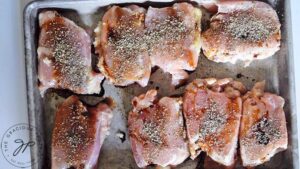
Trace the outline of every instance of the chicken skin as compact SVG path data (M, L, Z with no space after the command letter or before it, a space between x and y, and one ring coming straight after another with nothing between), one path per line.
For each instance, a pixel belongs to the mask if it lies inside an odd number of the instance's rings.
M42 97L48 88L67 89L79 94L89 94L100 93L101 88L100 84L103 79L103 75L98 73L93 72L91 62L91 41L89 36L85 31L70 20L60 15L55 11L44 11L39 14L39 22L40 30L37 53L38 55L38 69L39 87Z

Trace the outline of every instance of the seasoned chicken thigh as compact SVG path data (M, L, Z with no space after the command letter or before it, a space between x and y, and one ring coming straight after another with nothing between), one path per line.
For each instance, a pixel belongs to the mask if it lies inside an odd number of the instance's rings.
M226 1L217 3L218 9L218 13L211 18L210 27L209 29L203 32L201 40L202 40L202 46L203 52L208 59L217 62L227 62L234 63L238 60L244 61L246 67L248 65L254 60L259 59L264 59L273 55L280 47L280 41L281 37L280 24L276 11L266 3L257 1Z
M223 165L228 166L232 165L234 162L234 157L236 153L242 106L242 100L240 96L246 90L242 83L229 79L221 79L219 80L212 78L210 79L197 79L188 85L184 94L183 101L183 109L187 130L187 134L189 141L189 146L192 159L196 158L201 151L203 151L215 161Z
M133 106L133 110L129 114L128 124L129 126L129 133L133 154L137 165L141 168L151 164L155 164L159 166L165 167L169 165L177 165L183 162L189 155L187 142L185 140L186 136L182 113L182 102L181 98L176 98L164 97L159 100L156 99L157 91L155 90L151 90L146 93L134 98L132 102Z
M40 84L39 86L42 97L48 88L67 89L79 94L90 94L99 93L101 89L100 84L104 77L103 76L92 71L91 58L91 43L89 35L84 30L68 19L59 15L56 11L44 11L39 14L39 18L40 32L37 52L38 54L38 76Z
M172 7L158 8L149 7L146 15L145 22L145 26L147 30L147 42L149 46L150 52L149 50L152 66L158 66L164 71L172 74L172 83L175 85L179 84L182 80L187 78L188 74L183 70L187 70L191 71L196 69L197 64L201 46L200 44L201 22L202 14L200 10L187 3L175 3Z
M83 168L96 169L99 155L101 147L108 132L112 116L112 112L108 105L103 103L99 103L96 107L85 107L82 103L77 96L71 96L66 99L58 109L56 113L55 123L52 136L52 147L51 145L52 153L52 169L62 169L74 167L75 168Z
M99 54L99 61L98 66L102 73L115 85L122 86L126 86L135 82L136 82L142 86L146 86L148 82L151 72L151 64L148 52L148 48L145 39L144 18L145 20L145 9L134 5L123 7L114 6L107 11L104 15L101 22L95 31L96 35L95 46L96 50Z
M286 149L288 144L287 132L285 115L283 110L284 102L283 98L274 94L268 93L264 91L265 82L259 82L255 84L252 90L245 95L243 99L243 110L239 137L240 141L240 152L242 160L244 166L253 167L261 164L269 160L273 156L277 153Z

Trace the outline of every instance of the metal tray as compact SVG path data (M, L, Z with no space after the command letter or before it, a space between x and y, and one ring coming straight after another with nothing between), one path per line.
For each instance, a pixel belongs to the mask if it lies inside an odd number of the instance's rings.
M53 121L56 106L61 103L63 99L72 93L65 91L50 90L43 99L41 98L37 86L38 82L37 73L37 42L39 30L38 25L38 14L41 10L48 9L53 9L57 10L64 16L74 21L80 26L87 30L90 35L94 39L93 31L107 7L111 4L119 4L123 5L135 3L145 7L150 6L160 7L172 5L175 2L165 1L146 2L137 0L123 0L119 1L97 0L73 0L69 1L39 1L28 4L24 11L25 42L26 52L27 90L28 100L29 124L37 128L30 133L31 139L37 142L39 146L35 146L31 148L32 162L34 163L33 168L50 168L51 159L50 158L50 144ZM297 124L296 120L294 80L291 31L290 1L286 0L269 0L268 2L278 13L282 26L282 36L281 49L274 56L264 60L254 62L248 67L244 68L241 63L235 65L229 64L215 63L208 60L201 54L199 60L197 70L191 73L189 80L190 81L196 78L209 77L216 77L218 78L231 77L244 83L250 89L256 81L266 80L267 84L267 90L278 94L285 98L286 102L284 109L286 114L289 140L289 145L287 150L276 155L268 162L255 168L290 169L298 169L298 159ZM99 165L99 169L133 169L138 168L136 165L132 155L127 132L127 112L131 109L130 102L133 97L145 92L149 89L155 88L159 90L160 96L164 96L177 95L182 93L185 86L175 88L170 85L170 76L159 70L154 70L148 86L143 88L135 84L124 88L115 87L106 81L102 84L103 88L103 92L99 95L86 96L82 95L80 96L83 101L92 105L100 101L103 97L110 96L116 101L117 105L115 109L110 134L106 139L100 153ZM194 169L203 166L200 157L194 161L188 160L176 168ZM122 142L117 134L124 131L126 140ZM205 23L210 15L204 12L205 16L202 22ZM198 7L197 2L193 1L193 4ZM238 165L238 168L243 168Z

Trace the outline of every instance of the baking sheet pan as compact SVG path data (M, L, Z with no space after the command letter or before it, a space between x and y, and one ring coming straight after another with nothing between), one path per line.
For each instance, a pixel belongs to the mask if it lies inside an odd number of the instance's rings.
M55 116L55 108L71 93L67 91L49 90L43 99L41 98L37 86L38 82L37 73L37 43L39 30L38 25L38 13L45 9L55 9L64 16L72 20L87 31L94 40L93 30L110 4L119 4L123 6L127 4L137 4L144 7L153 6L158 7L171 6L174 2L168 1L147 1L147 2L136 0L109 1L91 0L69 0L67 1L38 1L28 4L24 11L24 29L25 33L27 88L29 121L30 125L35 126L37 130L30 133L30 137L37 142L39 146L36 146L31 149L31 154L34 165L33 168L45 169L50 168L51 134L53 126L53 120ZM255 61L248 67L244 68L241 63L235 65L220 63L215 63L206 59L201 52L197 69L190 73L189 82L196 78L212 77L221 78L230 77L243 82L250 89L256 81L265 80L267 83L266 90L280 95L285 98L286 102L284 109L286 114L289 140L289 144L287 150L276 155L269 162L255 168L282 169L298 169L298 156L297 125L296 118L297 114L295 109L294 82L291 29L290 4L289 0L270 0L265 2L269 3L277 12L279 16L281 24L282 36L281 49L274 56L264 60L259 61ZM129 142L127 131L127 114L131 108L130 103L133 97L154 88L159 89L159 96L170 96L182 94L185 86L175 88L170 85L171 81L170 75L164 73L159 69L155 69L152 74L148 86L143 88L135 84L125 87L115 87L106 81L102 84L103 90L100 95L81 95L80 98L86 103L93 105L108 96L113 98L117 105L113 113L114 115L111 127L110 134L106 139L100 152L99 165L99 169L136 169L137 167L133 158ZM182 169L189 169L202 168L202 156L194 160L187 160L182 164L175 168ZM203 19L204 26L210 14L204 13L206 19ZM125 141L118 137L120 133L125 134ZM191 2L195 6L202 2L200 0ZM236 168L242 168L238 164Z

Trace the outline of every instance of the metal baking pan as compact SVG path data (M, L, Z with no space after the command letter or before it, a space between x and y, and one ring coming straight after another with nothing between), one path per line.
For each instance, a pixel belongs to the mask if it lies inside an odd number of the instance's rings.
M55 115L55 107L67 96L71 94L70 92L53 90L49 91L44 98L41 98L37 85L38 84L37 71L37 43L39 31L38 24L38 13L45 9L55 9L64 16L74 21L80 26L87 30L94 40L93 30L110 4L117 4L124 5L134 3L145 7L149 6L162 7L171 5L175 2L165 1L147 2L135 0L110 1L106 0L71 0L69 1L38 1L28 4L24 11L24 20L25 34L27 86L29 121L30 125L35 126L36 130L32 130L30 134L31 139L37 142L37 146L33 146L31 149L33 168L40 168L45 169L50 168L51 159L50 152L50 148L51 133L53 126L53 119ZM201 53L200 56L198 66L196 70L190 74L189 82L195 78L210 77L215 77L219 78L230 77L243 82L250 89L256 81L266 80L267 84L267 91L273 92L278 94L285 98L286 103L284 108L286 115L289 140L289 145L287 150L276 155L268 162L255 168L282 169L298 169L298 142L295 103L294 76L292 46L290 5L290 1L282 0L269 0L268 2L278 13L282 26L282 36L281 49L274 56L264 60L258 61L254 61L250 66L245 68L239 63L235 65L229 64L215 63L206 59ZM83 101L91 105L95 104L104 97L109 96L115 100L116 106L109 136L107 137L101 150L99 162L99 169L133 169L138 168L136 165L132 155L127 132L127 114L131 107L130 102L133 97L154 88L158 89L160 96L164 96L177 95L182 93L185 87L174 88L170 84L170 76L158 69L153 71L148 87L143 88L135 84L130 86L121 88L112 86L106 81L102 84L103 88L103 92L99 95L86 96L80 96ZM187 160L182 164L175 168L190 169L201 168L202 161L199 157L195 161ZM118 136L120 132L125 134L125 140L121 140ZM197 2L192 2L193 5L197 6ZM204 13L206 19L210 16Z

